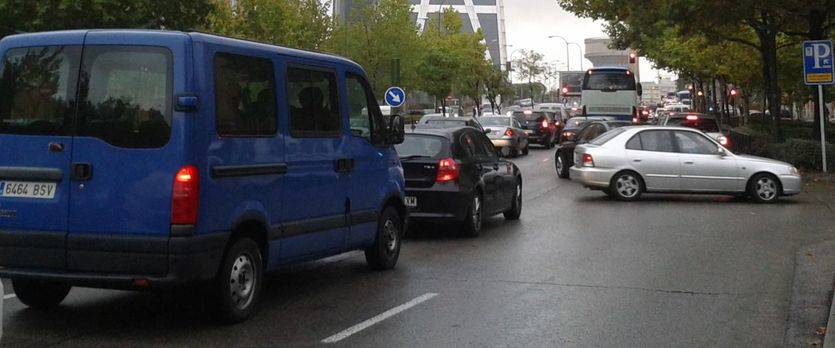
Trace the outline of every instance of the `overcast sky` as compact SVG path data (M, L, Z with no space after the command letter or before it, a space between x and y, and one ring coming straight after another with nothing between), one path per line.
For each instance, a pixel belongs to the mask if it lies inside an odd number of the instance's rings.
M561 39L548 39L548 35L559 35L564 37L570 42L576 42L585 50L584 39L589 38L606 36L603 30L603 22L596 22L589 19L579 18L558 6L556 0L505 0L506 33L508 48L508 55L519 49L532 49L544 54L546 62L553 62L559 59L562 69L565 65L565 46ZM641 81L654 81L658 73L647 60L641 59ZM580 70L579 58L576 45L571 45L570 50L570 61L572 70ZM584 67L589 68L592 63L584 59Z

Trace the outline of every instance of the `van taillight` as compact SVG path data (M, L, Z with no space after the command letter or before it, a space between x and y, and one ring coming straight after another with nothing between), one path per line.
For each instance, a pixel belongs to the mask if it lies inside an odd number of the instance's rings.
M507 128L505 133L503 134L506 136L511 137L514 135L514 131L510 128Z
M549 128L549 124L547 119L543 119L541 123L541 128Z
M439 160L436 178L436 182L439 183L451 182L456 181L460 173L460 169L457 163L452 157Z
M175 175L172 193L172 207L171 224L196 224L197 220L199 201L199 173L197 168L191 165L188 165L181 168Z
M592 157L590 154L586 153L587 154L583 154L582 161L582 165L585 167L594 167L594 162Z

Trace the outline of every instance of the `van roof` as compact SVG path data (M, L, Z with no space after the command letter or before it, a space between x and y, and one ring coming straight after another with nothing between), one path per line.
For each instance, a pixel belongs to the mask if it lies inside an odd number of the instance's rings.
M346 64L363 71L360 65L346 58L339 56L284 47L270 44L198 32L188 32L165 30L133 29L87 29L83 30L67 30L17 34L8 36L2 39L2 42L15 46L28 46L33 41L37 42L47 38L54 42L60 42L66 40L68 44L72 42L77 42L77 38L91 32L111 34L116 38L128 34L143 34L149 36L179 36L185 39L191 38L193 41L207 43L230 46L240 48L271 52L281 55L298 57L340 64Z

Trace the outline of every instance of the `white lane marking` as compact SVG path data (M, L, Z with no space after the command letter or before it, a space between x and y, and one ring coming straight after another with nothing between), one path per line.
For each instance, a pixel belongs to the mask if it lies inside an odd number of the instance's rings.
M3 300L6 300L11 299L16 297L16 294L12 293L13 294L8 294L3 296Z
M325 344L336 343L374 325L417 305L429 300L438 295L437 293L427 293L399 306L395 307L380 314L322 340L321 342Z

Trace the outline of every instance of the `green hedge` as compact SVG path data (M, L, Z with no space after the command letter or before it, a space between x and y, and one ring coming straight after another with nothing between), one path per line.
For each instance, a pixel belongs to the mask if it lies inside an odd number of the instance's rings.
M789 139L782 143L773 144L766 146L767 152L766 157L772 158L793 164L799 168L810 170L819 170L821 167L821 145L819 141L792 138L794 139ZM835 164L835 144L827 143L827 157L828 165L831 169Z

